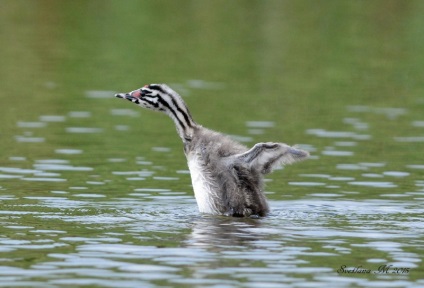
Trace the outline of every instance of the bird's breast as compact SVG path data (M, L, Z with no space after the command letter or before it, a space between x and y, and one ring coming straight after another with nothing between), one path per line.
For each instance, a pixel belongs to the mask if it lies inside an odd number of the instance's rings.
M187 155L188 161L188 166L190 171L193 189L198 206L200 212L204 213L215 214L221 214L218 208L218 204L220 200L218 194L218 188L216 184L216 181L213 176L211 171L209 171L203 160L201 156L195 153Z

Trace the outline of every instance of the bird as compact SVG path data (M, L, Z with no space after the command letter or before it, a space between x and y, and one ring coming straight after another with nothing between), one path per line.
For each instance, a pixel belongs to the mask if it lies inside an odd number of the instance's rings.
M180 95L166 84L149 84L127 93L118 93L114 96L127 100L143 108L163 112L169 116L175 124L177 132L183 143L183 149L186 156L195 198L200 213L238 217L264 217L270 214L270 208L264 192L264 176L280 166L290 164L308 158L310 153L295 146L290 146L284 143L268 142L261 142L254 145L250 149L227 135L205 128L194 121L188 108Z

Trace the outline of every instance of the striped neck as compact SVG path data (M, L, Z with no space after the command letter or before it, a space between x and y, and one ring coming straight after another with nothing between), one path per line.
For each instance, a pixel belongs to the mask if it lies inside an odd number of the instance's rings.
M193 119L185 103L180 95L164 84L158 85L153 84L148 86L151 90L155 90L160 92L160 96L158 97L158 101L162 109L159 109L169 115L174 122L176 126L177 132L180 137L184 142L191 141L193 136L194 128L197 125Z
M184 142L191 141L193 136L194 128L197 124L194 121L187 107L181 98L172 98L171 101L172 104L169 105L169 109L165 109L165 113L169 115L174 122L176 126L177 132L180 137Z

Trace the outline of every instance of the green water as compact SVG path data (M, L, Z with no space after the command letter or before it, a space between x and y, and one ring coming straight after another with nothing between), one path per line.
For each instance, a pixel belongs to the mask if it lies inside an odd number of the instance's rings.
M0 121L0 287L329 287L423 287L424 137L424 37L424 1L43 1L4 1L0 2ZM164 115L147 111L113 97L114 93L132 90L148 83L167 83L184 97L195 120L206 127L232 135L248 146L264 141L275 141L301 145L311 152L311 160L276 171L267 178L267 193L272 211L271 216L261 219L237 219L198 214L181 144L171 120ZM355 273L340 273L345 270L357 268ZM359 269L369 269L371 273L358 273Z

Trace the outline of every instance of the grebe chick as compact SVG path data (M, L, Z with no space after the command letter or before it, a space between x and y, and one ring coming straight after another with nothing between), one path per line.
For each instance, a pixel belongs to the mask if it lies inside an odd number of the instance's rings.
M182 98L173 90L164 84L150 84L128 93L119 93L114 96L128 100L142 107L157 111L162 111L172 118L176 126L178 134L183 142L195 196L199 210L202 213L240 217L257 216L266 216L269 212L269 207L263 191L263 175L267 174L280 165L290 164L297 161L305 159L309 156L309 152L281 143L268 142L256 144L250 149L225 135L205 128L195 122Z

